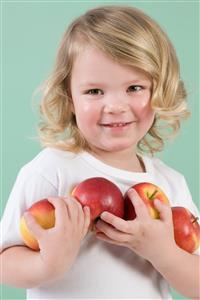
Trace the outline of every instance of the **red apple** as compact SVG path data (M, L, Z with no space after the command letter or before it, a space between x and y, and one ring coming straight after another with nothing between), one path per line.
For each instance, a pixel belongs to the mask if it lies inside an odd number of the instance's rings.
M167 197L163 191L157 186L151 183L147 182L142 182L132 186L137 192L147 207L152 218L157 219L159 218L159 213L155 207L153 201L154 199L158 199L163 203L170 205L169 201ZM126 193L124 202L125 208L124 216L125 220L131 220L135 219L136 215L134 207L130 199Z
M181 248L190 253L193 253L200 245L200 226L197 220L198 220L187 208L181 207L172 207L172 212L174 228L174 237L177 245Z
M54 227L55 223L55 209L53 205L46 199L44 199L34 203L27 211L34 217L38 224L45 229L48 229ZM20 222L20 232L23 239L26 245L30 248L37 251L39 250L39 246L37 241L35 238L30 232L26 224L26 222L23 216L22 215Z
M124 214L124 201L122 193L116 185L110 181L104 178L100 177L95 177L84 180L76 186L72 192L72 196L76 198L82 205L82 206L86 206L90 207L91 221L93 221L98 218L103 211L107 211L117 216L122 218Z

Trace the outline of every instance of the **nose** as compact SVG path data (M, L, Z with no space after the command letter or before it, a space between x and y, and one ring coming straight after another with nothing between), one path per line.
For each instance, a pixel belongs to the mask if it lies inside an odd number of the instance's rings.
M109 104L105 106L104 111L105 113L112 114L116 114L123 113L127 111L127 107L125 105L115 104L117 105L113 104Z
M118 114L127 112L128 108L128 103L121 98L115 97L117 98L111 99L112 98L108 99L107 100L104 106L104 112L110 114Z

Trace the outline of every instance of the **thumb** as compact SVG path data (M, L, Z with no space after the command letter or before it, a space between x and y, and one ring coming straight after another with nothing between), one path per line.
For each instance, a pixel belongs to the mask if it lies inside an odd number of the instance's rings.
M32 214L28 212L25 212L23 216L25 221L25 223L27 227L27 228L32 235L38 240L40 239L41 235L42 235L44 230L37 222Z
M159 200L157 199L154 200L154 205L156 209L157 209L159 213L160 219L164 221L168 221L171 222L172 220L172 216L171 207L169 205L165 204Z
M147 219L151 218L150 217L148 210L145 204L139 195L134 188L130 188L128 192L128 195L133 205L135 210L136 216L142 220Z

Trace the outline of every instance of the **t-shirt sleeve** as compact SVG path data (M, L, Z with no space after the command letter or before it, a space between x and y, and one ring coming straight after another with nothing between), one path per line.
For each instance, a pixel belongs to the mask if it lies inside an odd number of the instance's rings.
M20 171L18 175L7 202L0 225L1 236L0 241L0 250L13 246L20 245L25 245L21 237L19 227L20 223L20 219L24 212L34 203L44 198L52 196L57 196L57 187L53 184L44 176L35 169L32 169L25 165Z
M182 176L178 184L179 188L179 203L177 203L177 206L182 206L188 208L191 212L193 214L198 217L200 217L200 214L198 209L196 205L192 199L192 197L189 189L185 179L184 176Z
M184 207L190 210L194 215L198 217L199 216L199 212L197 207L195 203L192 198L192 196L185 178L184 175L165 164L164 162L157 158L153 158L153 164L155 175L156 173L156 178L161 187L163 186L164 191L166 191L166 193L170 201L171 206L179 206Z

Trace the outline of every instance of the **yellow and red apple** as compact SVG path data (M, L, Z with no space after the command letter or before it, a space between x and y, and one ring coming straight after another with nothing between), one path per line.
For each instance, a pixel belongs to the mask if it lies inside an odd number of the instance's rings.
M108 211L114 214L119 217L124 217L124 201L123 196L119 188L115 184L108 180L104 178L100 177L93 177L95 178L90 178L83 181L76 186L72 192L72 196L76 198L83 206L89 206L91 214L91 225L94 220L98 218L103 211ZM38 224L45 229L53 228L55 224L55 208L47 199L43 199L33 204L27 211L32 214ZM20 222L20 230L22 237L24 241L27 246L34 250L39 250L39 246L37 241L33 235L30 232L26 224L24 217L22 215Z
M54 227L55 223L55 209L53 205L46 199L43 199L39 201L34 203L27 211L33 216L38 224L45 229L48 229ZM37 241L33 235L30 232L26 224L26 222L23 216L22 216L20 220L20 232L24 242L30 248L37 251L39 250L39 246Z
M157 209L155 208L154 204L154 200L157 199L161 201L161 202L165 204L170 205L168 198L165 194L161 189L161 188L156 185L149 182L143 182L141 183L135 184L135 185L131 187L134 188L143 201L147 207L150 214L153 219L158 219L159 217L159 213ZM124 210L125 208L124 216L125 220L132 220L136 218L136 215L134 207L128 195L128 194L125 195L124 204Z
M178 207L172 207L172 213L174 229L174 237L177 245L181 248L190 253L193 253L200 245L200 226L198 222L198 218L197 218L186 208L176 206Z
M74 188L72 192L72 196L76 198L83 206L87 206L90 208L91 220L93 223L100 215L103 211L107 211L117 216L122 218L124 215L124 201L123 196L119 188L112 182L104 178L100 177L94 177L85 180L80 183Z

